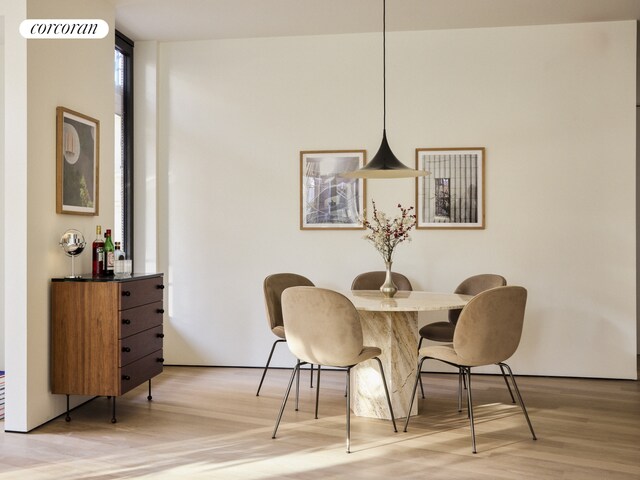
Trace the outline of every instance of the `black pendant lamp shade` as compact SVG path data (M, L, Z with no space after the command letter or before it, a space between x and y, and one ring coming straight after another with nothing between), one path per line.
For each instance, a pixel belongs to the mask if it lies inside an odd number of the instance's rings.
M386 0L383 0L383 135L381 144L377 153L365 166L355 171L344 173L342 177L353 178L411 178L429 175L429 172L410 168L401 163L391 150L386 137Z
M429 172L410 168L401 163L391 150L386 137L386 130L383 130L383 136L381 144L378 151L371 161L370 161L363 167L355 171L344 174L342 176L353 178L409 178L429 175Z

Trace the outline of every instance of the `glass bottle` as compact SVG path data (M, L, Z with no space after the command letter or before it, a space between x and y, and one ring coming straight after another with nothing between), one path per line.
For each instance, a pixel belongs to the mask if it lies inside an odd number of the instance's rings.
M101 226L97 224L96 229L96 237L92 244L92 276L102 276L104 269L104 242L102 238L101 231Z
M105 235L104 250L105 256L104 269L105 275L110 276L114 276L115 256L115 250L113 242L111 236L111 229L106 229Z
M126 257L124 252L121 247L121 242L117 241L115 243L115 260L125 260Z

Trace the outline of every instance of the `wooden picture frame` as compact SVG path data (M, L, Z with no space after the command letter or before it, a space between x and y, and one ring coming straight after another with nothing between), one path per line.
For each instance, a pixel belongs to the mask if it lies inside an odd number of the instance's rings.
M363 167L366 162L366 150L328 150L324 151L300 151L300 230L364 230L363 217L366 202L366 180L361 178L344 178L342 174Z
M485 229L485 202L484 187L486 154L484 147L470 147L468 148L416 148L416 169L430 171L430 176L416 178L416 197L417 229Z
M63 214L90 215L98 215L99 211L99 134L100 126L99 121L88 116L63 107L56 107L56 212Z

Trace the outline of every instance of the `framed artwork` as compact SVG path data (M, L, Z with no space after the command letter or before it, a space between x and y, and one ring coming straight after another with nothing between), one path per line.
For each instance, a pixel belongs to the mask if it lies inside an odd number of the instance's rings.
M90 117L63 107L56 107L56 159L57 163L56 182L56 213L86 215L98 215L99 191L99 121Z
M416 178L416 191L417 229L483 229L485 225L484 179L485 147L475 147L473 148L416 148L416 169L430 171L430 176Z
M355 170L364 166L366 159L366 150L347 150L335 151L300 151L300 229L336 229L341 230L365 228L362 219L365 204L366 184L363 178L344 178L342 174Z

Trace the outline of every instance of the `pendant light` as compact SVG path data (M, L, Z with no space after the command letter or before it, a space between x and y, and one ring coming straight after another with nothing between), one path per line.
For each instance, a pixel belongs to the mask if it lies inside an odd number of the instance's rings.
M391 150L388 143L386 135L386 0L383 0L383 132L382 141L378 151L371 161L360 169L342 174L343 177L352 178L410 178L430 175L427 171L413 169L406 166L398 160Z

